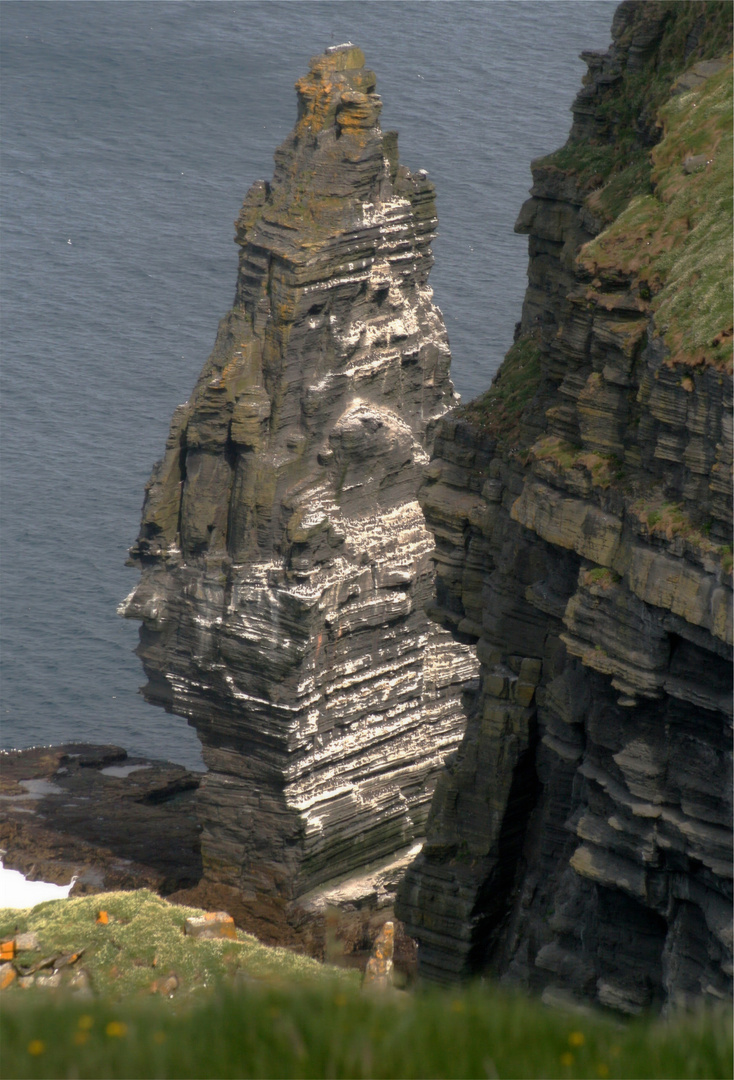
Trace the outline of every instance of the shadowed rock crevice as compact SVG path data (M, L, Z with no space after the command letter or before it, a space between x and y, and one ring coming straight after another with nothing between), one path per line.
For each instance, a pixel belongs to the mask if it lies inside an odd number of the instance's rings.
M521 754L515 767L497 842L497 858L488 877L479 890L471 919L475 927L472 945L467 958L467 971L478 976L492 963L501 941L507 919L511 890L515 886L530 814L535 806L539 791L539 784L536 771L537 731L531 731L529 748Z

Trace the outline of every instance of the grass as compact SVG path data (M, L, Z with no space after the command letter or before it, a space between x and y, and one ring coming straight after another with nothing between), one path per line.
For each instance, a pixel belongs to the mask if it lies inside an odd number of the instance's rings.
M459 990L362 992L357 974L324 966L284 950L267 948L241 932L236 940L206 941L183 936L183 920L196 909L179 907L143 890L46 903L30 911L0 911L3 940L12 932L35 931L43 948L35 956L85 949L81 964L89 972L95 993L83 998L68 989L20 988L16 982L1 992L2 1076L54 1078L323 1077L563 1077L719 1078L731 1075L731 1025L726 1011L700 1010L667 1023L646 1017L625 1025L596 1013L571 1014L552 1010L533 999L481 983ZM157 977L177 974L180 986L168 996L152 992ZM109 914L107 926L95 921L100 906Z
M182 1004L162 1000L130 1001L123 1005L15 998L2 1011L3 1074L17 1078L198 1077L400 1078L404 1077L645 1078L715 1078L731 1076L731 1025L727 1012L702 1011L666 1022L644 1019L623 1026L599 1016L558 1013L528 999L478 985L460 992L434 991L412 995L390 992L379 995L323 982L296 986L267 986L221 989L204 1000Z
M23 964L48 956L59 956L84 949L83 957L73 966L86 971L95 992L111 1002L153 993L154 986L174 973L179 983L178 996L191 996L240 973L256 979L286 979L291 982L328 976L349 983L358 977L352 972L327 969L315 961L286 950L264 947L253 936L238 932L236 940L202 940L183 935L184 920L190 915L202 914L197 909L171 904L146 889L133 892L115 892L63 901L50 901L27 911L0 910L0 934L4 941L17 932L34 931L38 937L41 951L18 955ZM4 1001L31 993L14 984L2 993ZM108 913L109 924L100 926L95 917L101 907Z
M540 350L534 337L526 335L516 341L507 354L488 391L468 404L457 409L455 415L469 421L480 431L495 438L500 450L508 448L519 441L522 415L525 408L532 400L540 382L541 374Z
M570 141L560 150L533 163L534 168L552 168L574 175L588 207L609 227L582 249L578 260L594 281L588 299L607 307L610 301L603 291L604 275L616 282L621 272L634 275L639 296L653 310L655 326L670 349L669 363L706 364L730 371L732 352L732 311L731 68L709 79L699 91L669 98L674 80L696 61L726 54L731 49L731 8L727 3L671 2L649 6L650 18L662 7L666 16L662 39L641 68L604 89L596 111L603 121L599 139ZM496 438L500 453L520 443L522 413L532 400L541 380L540 350L532 335L520 338L507 355L489 391L456 412L484 433ZM711 165L700 172L682 174L683 157L697 153L711 153ZM695 52L685 58L687 40L703 14L706 20ZM629 326L631 349L645 330L641 319ZM664 137L651 155L649 148L663 130Z
M671 502L664 500L660 492L651 491L646 494L633 499L626 504L625 513L637 519L647 530L650 536L671 542L678 538L685 540L688 548L702 558L706 556L720 561L723 573L728 576L732 569L731 545L718 544L710 539L711 522L697 523L693 521L685 505L681 502Z
M643 191L649 191L651 169L649 149L632 148L625 157L616 144L568 143L564 147L547 157L533 162L534 167L552 167L575 176L580 192L588 192L587 205L605 223L612 222L626 206L633 195Z
M618 479L617 474L621 466L619 459L611 455L605 455L575 446L557 436L546 435L540 438L531 449L531 456L534 460L551 462L563 471L575 470L584 472L594 488L606 489L611 486L613 479Z
M648 17L655 19L662 8L665 13L665 22L660 43L637 71L625 73L624 78L602 90L596 111L602 125L598 140L571 140L561 149L533 164L574 174L580 190L589 192L588 205L603 222L609 223L617 217L632 197L650 193L652 180L649 146L657 140L658 111L668 99L675 79L697 61L725 55L730 51L732 39L730 4L700 0L664 0L640 11L634 26L625 31L627 35L639 33L641 24ZM687 56L687 41L702 16L706 17L695 51ZM626 45L623 35L619 45Z
M588 585L594 585L605 591L610 588L621 580L620 576L614 571L610 569L601 567L598 567L586 572L584 576L584 582ZM601 648L599 645L595 648Z
M669 348L669 364L706 365L730 372L732 359L732 184L732 65L707 80L700 90L672 98L660 112L666 134L652 154L654 193L636 196L608 229L583 248L578 260L590 275L598 277L621 270L633 274L643 290L650 294L655 327ZM707 164L687 174L682 168L685 158L704 154Z

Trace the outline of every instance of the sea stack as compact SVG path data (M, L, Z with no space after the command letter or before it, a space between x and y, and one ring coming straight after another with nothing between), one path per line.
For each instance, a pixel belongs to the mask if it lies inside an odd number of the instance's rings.
M297 82L298 116L295 128L275 154L275 177L250 188L235 226L240 253L235 302L220 324L214 347L189 401L175 411L165 452L147 485L140 535L130 552L142 578L120 612L141 621L139 652L147 675L146 699L188 718L200 737L207 770L197 797L205 878L251 898L272 897L286 905L314 890L397 861L421 840L438 771L463 734L462 688L476 675L473 653L425 615L434 590L433 545L416 497L436 421L455 403L446 330L428 283L436 218L434 187L423 170L413 174L398 161L397 134L379 129L381 102L360 48L345 43L312 60L308 74Z

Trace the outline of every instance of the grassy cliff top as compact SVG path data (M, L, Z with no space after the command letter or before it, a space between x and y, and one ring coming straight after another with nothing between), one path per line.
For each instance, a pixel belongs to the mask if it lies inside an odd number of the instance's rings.
M623 274L635 278L642 310L652 309L655 327L669 350L669 363L710 366L730 372L732 363L732 83L730 57L732 30L732 4L713 0L654 0L629 8L629 24L616 41L617 56L625 58L632 39L655 24L658 41L633 68L620 61L617 76L600 82L593 106L597 136L585 139L573 134L563 148L533 163L534 172L558 172L571 176L586 206L607 228L579 252L580 268L592 278L592 289L613 295ZM513 344L489 390L456 413L498 440L498 451L507 451L520 442L523 416L542 380L541 352L531 334ZM726 67L717 71L713 59L718 57Z
M649 32L656 23L660 34L656 47L632 70L625 68L618 79L611 79L602 86L594 108L599 132L595 138L575 138L573 134L562 148L533 163L534 167L553 168L574 175L579 191L588 193L587 204L604 224L611 223L634 195L649 193L651 188L650 146L656 142L660 131L660 111L668 100L676 80L698 62L728 54L732 44L732 5L726 0L643 0L616 42L617 52L625 57L634 37Z
M652 152L652 193L636 196L609 227L581 250L579 262L590 274L600 277L618 270L633 274L650 296L655 327L671 353L669 362L731 370L732 356L732 66L730 62L717 74L711 75L698 89L673 96L660 111L665 136Z
M162 981L174 974L178 982L177 994L187 996L235 977L276 981L327 980L358 984L358 974L329 967L285 949L263 946L254 936L237 931L236 939L199 939L183 934L185 919L203 914L199 909L172 904L147 890L115 892L43 903L26 910L0 909L0 936L4 942L18 933L33 932L38 936L39 949L18 956L27 965L41 958L83 953L69 968L86 971L92 990L112 1001L153 993ZM11 985L4 994L36 992ZM99 909L107 911L108 923L101 924L96 920Z

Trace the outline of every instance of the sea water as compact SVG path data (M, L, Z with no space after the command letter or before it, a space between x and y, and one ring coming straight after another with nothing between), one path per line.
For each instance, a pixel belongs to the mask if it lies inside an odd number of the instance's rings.
M116 607L138 578L123 562L138 526L144 484L162 451L172 411L189 395L234 293L237 260L232 223L251 183L272 176L272 153L296 121L294 82L323 48L349 39L360 46L378 77L383 129L399 129L401 159L412 169L426 168L437 186L440 226L431 281L450 333L455 387L467 399L486 388L511 341L525 286L528 241L513 234L513 224L530 185L530 160L562 145L569 131L569 110L585 69L578 52L608 47L614 3L599 0L511 2L340 2L2 3L2 210L1 533L1 744L7 748L78 740L121 744L130 751L201 767L198 740L185 721L146 704L136 691L145 678L134 652L138 625L117 618Z

